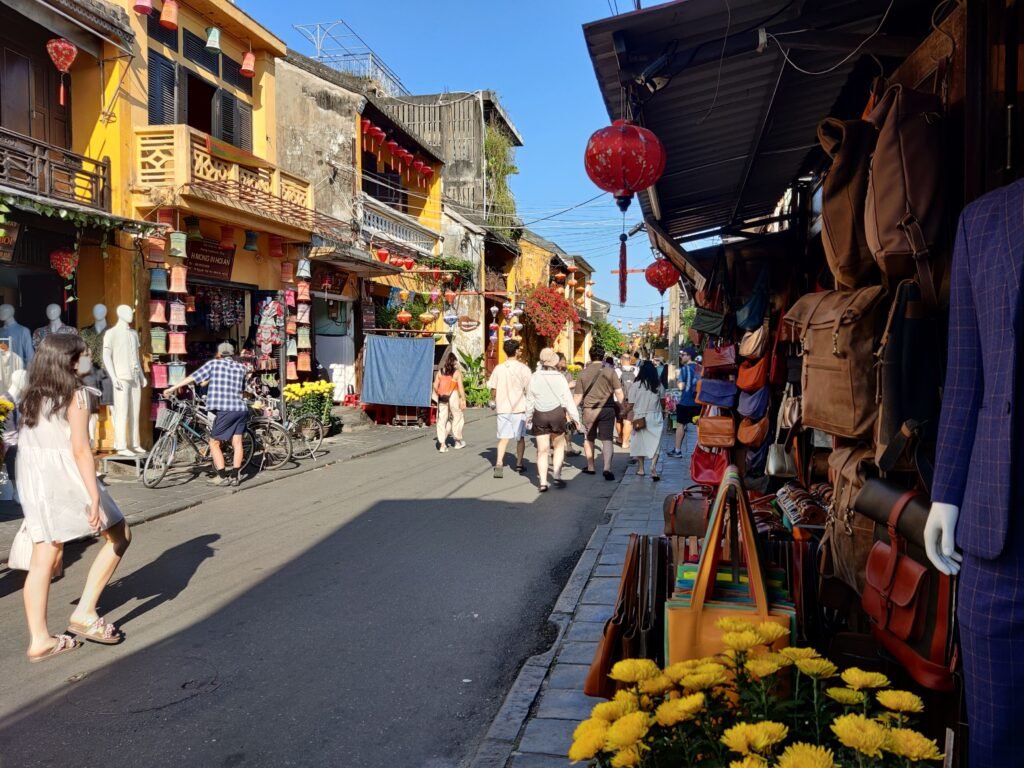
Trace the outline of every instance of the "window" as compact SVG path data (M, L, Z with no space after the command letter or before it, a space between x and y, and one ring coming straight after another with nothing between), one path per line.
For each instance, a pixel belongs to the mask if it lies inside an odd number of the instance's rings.
M402 186L400 173L389 170L386 166L379 168L376 157L373 152L364 151L362 155L362 181L361 188L364 193L401 212L407 212L408 208L407 199L407 193Z
M204 39L187 30L183 30L184 54L185 58L193 62L202 68L216 76L220 76L220 54L208 51Z
M222 79L229 84L234 86L247 95L252 96L253 92L253 79L245 77L241 73L241 64L225 55L222 55Z
M176 95L176 67L172 61L150 49L149 53L148 86L148 109L150 125L163 125L177 123Z
M150 38L159 42L176 52L179 50L177 30L169 30L160 25L159 20L160 15L159 11L153 10L147 18L147 33Z

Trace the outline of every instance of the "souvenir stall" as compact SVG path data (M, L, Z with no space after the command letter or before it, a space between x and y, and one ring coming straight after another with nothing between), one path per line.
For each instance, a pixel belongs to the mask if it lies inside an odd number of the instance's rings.
M1016 63L999 41L1010 25L994 7L908 4L889 20L911 38L886 38L888 13L862 21L879 50L834 64L842 45L817 17L767 20L722 42L689 46L687 12L713 28L721 10L702 3L670 4L587 26L589 46L614 126L596 132L586 152L588 174L627 208L632 194L643 192L643 211L660 258L690 290L697 307L689 338L703 354L697 446L690 460L691 483L664 499L665 538L635 537L629 542L618 604L591 667L586 692L610 697L617 684L606 675L617 658L643 656L662 664L704 665L725 658L720 689L737 719L749 715L745 690L801 705L799 686L829 696L814 705L836 727L840 716L895 700L872 689L905 688L921 736L897 731L892 718L875 721L877 760L903 756L910 766L945 758L947 765L995 766L1014 763L1013 730L1024 714L1011 689L1024 683L991 633L1017 631L1018 602L1000 576L1012 580L1018 537L1006 534L1005 520L1019 470L1010 448L1015 397L1022 387L1011 367L1017 284L1022 256L1018 231L1024 166L1012 140L998 175L984 162L1003 127L983 116L1021 100ZM702 46L722 52L723 92L758 55L757 36L770 44L760 66L776 66L777 88L760 109L752 152L735 175L726 159L688 155L686 149L733 119L729 106L704 105L708 124L676 120L670 106L700 75L686 67L704 62ZM641 39L653 50L675 45L690 52L685 66L666 58L628 79L602 51L611 41ZM861 754L839 726L814 737L846 760ZM783 161L784 147L816 139L815 145ZM991 686L991 665L1007 669L1007 686ZM679 246L707 238L715 230L721 243L701 249ZM735 659L753 660L737 678L725 673ZM618 61L654 61L638 52L618 50ZM1006 71L989 67L993 50L1007 56ZM666 159L662 141L681 149ZM965 559L953 554L954 529ZM642 96L624 82L647 83ZM769 652L800 645L789 656Z

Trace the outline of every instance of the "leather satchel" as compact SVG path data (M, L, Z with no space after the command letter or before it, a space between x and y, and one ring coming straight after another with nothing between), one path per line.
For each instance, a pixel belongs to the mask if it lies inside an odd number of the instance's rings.
M769 324L766 318L764 323L755 330L747 331L742 338L739 347L739 353L742 357L755 360L762 358L765 354L770 336Z
M739 398L737 409L740 415L756 420L762 419L767 412L770 404L770 388L765 386L753 392L741 392Z
M700 405L714 405L727 408L732 408L736 405L737 393L737 388L734 382L717 379L702 378L698 382L695 400Z
M866 564L873 542L875 525L871 520L855 510L854 501L866 482L865 467L871 463L873 454L871 449L862 445L835 449L828 460L834 491L821 544L823 555L821 573L824 578L835 578L843 582L859 595L864 592Z
M709 374L717 372L731 371L735 369L737 360L735 344L730 343L717 346L708 345L704 351L703 358L703 366L705 373Z
M726 317L724 312L703 308L705 307L697 307L691 327L695 331L701 334L720 338L725 335Z
M634 602L633 596L636 592L638 583L639 535L630 533L625 559L620 577L619 588L612 616L607 620L584 684L584 694L595 697L612 698L616 690L616 683L608 676L613 665L624 658L622 654L622 640L628 615Z
M761 420L753 420L749 418L744 418L741 422L738 428L736 438L741 444L755 448L760 447L764 442L769 434L770 426L770 420L766 414Z
M956 656L953 640L955 580L933 568L925 555L923 533L929 510L926 497L916 491L907 491L883 480L869 479L855 500L856 510L884 526L888 540L875 541L868 558L862 605L871 622L872 633L918 684L933 690L953 691Z
M697 423L697 441L699 445L708 448L730 448L734 446L736 441L736 428L734 419L732 415L721 414L717 407L705 407Z
M777 420L775 438L768 451L766 467L766 474L772 477L785 478L792 478L797 476L797 468L793 454L789 448L790 439L780 440L783 427L790 430L794 428L795 423L785 424L785 416L787 405L787 396L784 395L779 411ZM787 395L791 395L791 387L787 385Z
M692 482L704 485L716 486L720 483L729 464L728 451L723 449L712 449L704 448L698 443L692 453L691 459L690 472Z
M705 536L712 497L714 490L710 485L691 485L680 493L667 496L663 502L664 532L665 536L700 537Z
M763 388L767 384L768 380L769 358L763 357L756 362L745 361L741 364L737 375L736 384L739 389L745 392L754 392Z

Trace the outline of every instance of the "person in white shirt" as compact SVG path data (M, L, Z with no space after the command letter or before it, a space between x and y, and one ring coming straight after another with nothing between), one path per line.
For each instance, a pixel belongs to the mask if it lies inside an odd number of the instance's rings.
M553 447L553 481L557 487L565 487L560 474L564 460L566 441L565 436L568 420L578 424L580 417L572 393L564 376L558 369L559 356L552 348L544 348L540 354L540 369L532 375L527 393L526 418L537 444L537 461L539 477L539 492L548 491L547 476L549 456Z
M503 468L504 456L510 440L516 440L517 472L521 473L525 471L524 459L526 426L526 395L532 373L529 368L518 359L520 345L517 340L509 339L504 342L503 349L508 359L494 369L488 383L492 400L491 407L495 409L497 414L497 435L498 441L496 458L493 474L495 478L503 478Z

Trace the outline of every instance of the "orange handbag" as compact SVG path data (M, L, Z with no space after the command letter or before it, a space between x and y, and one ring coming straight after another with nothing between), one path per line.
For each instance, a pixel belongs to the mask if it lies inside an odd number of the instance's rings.
M761 420L754 421L749 418L744 418L739 425L737 432L737 439L739 443L754 448L760 447L764 442L768 435L770 427L770 420L767 414Z
M755 392L761 389L767 383L769 364L769 359L766 355L755 363L748 361L743 362L740 366L736 382L738 388L743 391L748 392Z
M697 441L700 446L707 448L730 448L734 446L736 441L736 428L734 419L731 414L723 414L719 408L705 406L697 423Z
M727 650L721 638L725 631L716 625L721 618L745 620L754 623L771 622L784 628L790 633L773 643L772 650L789 646L794 626L795 612L791 605L770 604L766 581L759 555L749 501L737 467L731 464L726 471L710 513L708 530L695 577L691 587L678 588L666 605L666 644L665 663L669 664L716 655ZM725 521L726 504L732 492L735 499L735 509L739 530L739 546L731 547L736 555L741 554L746 578L721 591L733 594L717 595L716 591L724 586L718 572L723 559L722 544L726 534Z

